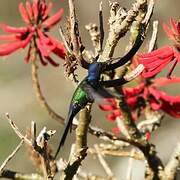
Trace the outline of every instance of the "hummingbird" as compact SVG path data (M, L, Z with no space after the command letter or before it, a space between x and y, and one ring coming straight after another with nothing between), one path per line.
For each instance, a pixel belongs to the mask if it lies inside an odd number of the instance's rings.
M100 76L103 70L103 64L96 61L89 65L88 72L88 74L81 82L76 89L74 93L70 103L68 115L66 120L65 121L64 132L63 130L62 136L60 140L59 146L55 155L55 159L61 148L64 144L69 130L71 131L72 127L73 118L77 115L79 111L85 107L88 103L92 103L94 100L93 91L96 92L100 87L101 86L99 82Z

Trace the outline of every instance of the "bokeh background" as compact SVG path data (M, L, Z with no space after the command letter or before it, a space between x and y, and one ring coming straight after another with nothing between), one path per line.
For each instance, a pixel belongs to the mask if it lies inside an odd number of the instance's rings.
M7 57L0 57L0 165L20 141L13 131L10 127L5 117L5 113L8 112L20 129L25 133L32 120L36 121L38 130L45 126L49 129L56 129L57 132L50 142L54 150L56 150L63 127L54 120L49 117L44 109L42 109L36 100L31 81L31 65L24 63L24 57L26 53L26 50L20 50ZM64 77L63 61L58 59L61 65L58 69L50 66L40 68L40 75L41 87L48 102L53 108L53 109L64 117L67 115L69 102L74 91L74 87L71 81ZM151 141L157 145L158 154L162 159L164 163L167 161L175 146L180 139L180 121L167 116L163 121L162 126L152 136ZM169 42L169 41L162 28L161 23L164 22L168 23L168 18L173 17L177 20L180 14L179 15L180 0L156 0L155 11L152 20L159 20L160 24L158 40L158 47L162 46ZM87 49L91 49L92 47L88 33L83 26L90 22L98 22L98 15L99 0L78 0L76 3L77 12L83 41ZM19 0L0 0L0 21L13 26L22 26L23 24L18 9ZM28 173L35 172L35 170L28 158L28 155L25 148L23 147L13 160L8 164L8 168L17 171ZM127 167L127 158L109 158L108 156L107 160L115 174L120 179L125 179L125 174ZM92 124L111 130L114 125L106 121L105 114L100 111L96 104L93 109L93 113ZM88 157L83 163L83 168L86 172L104 175L104 172L98 161L94 161L93 157ZM61 23L62 26L68 13L68 0L51 0L54 4L52 13L60 8L64 8L65 11ZM134 160L133 180L143 180L143 163ZM67 158L70 150L71 144L74 140L74 135L73 133L68 136L67 142L63 148L61 154L63 157ZM107 35L108 25L107 27L109 8L107 0L103 0L103 7L104 11L106 35ZM123 38L120 42L115 54L116 57L121 55L127 43L127 39ZM174 86L174 85L164 89L174 95L178 95L180 90L179 85ZM128 8L134 0L120 0L120 4ZM57 38L60 39L58 32L58 27L56 26L51 33ZM98 140L90 135L88 137L90 146ZM85 71L80 68L79 73L80 80L85 75ZM175 73L178 75L179 65L177 65Z

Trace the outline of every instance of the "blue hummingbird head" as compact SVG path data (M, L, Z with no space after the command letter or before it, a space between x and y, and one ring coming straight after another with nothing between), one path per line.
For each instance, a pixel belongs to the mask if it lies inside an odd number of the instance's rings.
M101 75L102 67L102 63L98 62L95 62L89 65L88 74L88 80L91 81L99 81L100 75Z

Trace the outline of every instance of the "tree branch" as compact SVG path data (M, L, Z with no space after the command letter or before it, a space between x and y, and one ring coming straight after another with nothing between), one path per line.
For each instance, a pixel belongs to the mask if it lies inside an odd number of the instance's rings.
M11 154L7 157L0 167L0 173L2 174L4 169L7 164L15 155L19 150L23 144L24 142L24 140L21 140L21 141Z

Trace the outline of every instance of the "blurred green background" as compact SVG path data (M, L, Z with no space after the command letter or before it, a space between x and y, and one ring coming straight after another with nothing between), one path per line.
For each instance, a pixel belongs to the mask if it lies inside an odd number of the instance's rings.
M25 64L24 59L27 50L20 50L7 57L0 57L0 140L0 164L10 154L19 141L18 137L14 133L10 127L5 117L7 111L18 126L24 133L32 120L36 121L38 130L45 126L49 129L56 129L57 132L50 142L55 151L59 141L59 137L63 127L48 116L44 109L41 108L36 100L31 81L31 69L30 64ZM40 68L40 73L41 87L47 100L54 110L64 117L67 115L69 102L74 91L74 87L70 80L64 77L63 61L58 59L61 64L59 68L55 68L50 66ZM167 117L163 122L161 128L153 134L151 141L157 145L158 154L165 163L168 159L168 158L180 137L180 133L179 129L180 125L180 121ZM179 15L180 0L156 0L156 5L154 14L152 19L160 22L158 45L159 47L170 42L164 32L161 25L162 21L168 23L169 18L173 17L177 20L180 14ZM88 33L83 26L90 22L98 22L98 9L100 1L96 0L77 0L76 5L82 38L83 41L87 49L91 49L92 47ZM22 26L23 24L18 9L19 0L0 0L0 21L13 26ZM28 158L26 151L26 148L21 148L20 152L15 157L8 165L8 168L16 171L25 172L34 172L35 170ZM123 179L127 168L127 158L108 158L108 161L116 175ZM116 124L112 124L106 121L103 113L101 113L96 104L93 109L93 114L92 123L109 130ZM88 157L83 163L83 169L88 172L104 175L104 172L100 165L92 157ZM62 26L68 13L68 1L58 0L53 0L54 5L52 14L60 8L64 8L65 11L61 23ZM143 167L142 163L134 161L133 180L139 180L143 179L143 171L138 169ZM60 154L67 159L71 145L74 140L73 133L68 136L67 143ZM107 27L109 10L108 1L104 0L103 3L105 22L104 21L107 36L108 25ZM124 44L128 42L124 37L115 53L116 57L121 55L125 48ZM179 94L180 89L179 85L166 88L167 91L175 95ZM122 6L130 7L133 0L119 1ZM58 28L57 26L53 29L52 33L56 38L60 39L58 32ZM89 146L96 142L97 139L89 135ZM84 70L79 69L81 79L85 73ZM178 73L179 65L176 68L176 75Z

